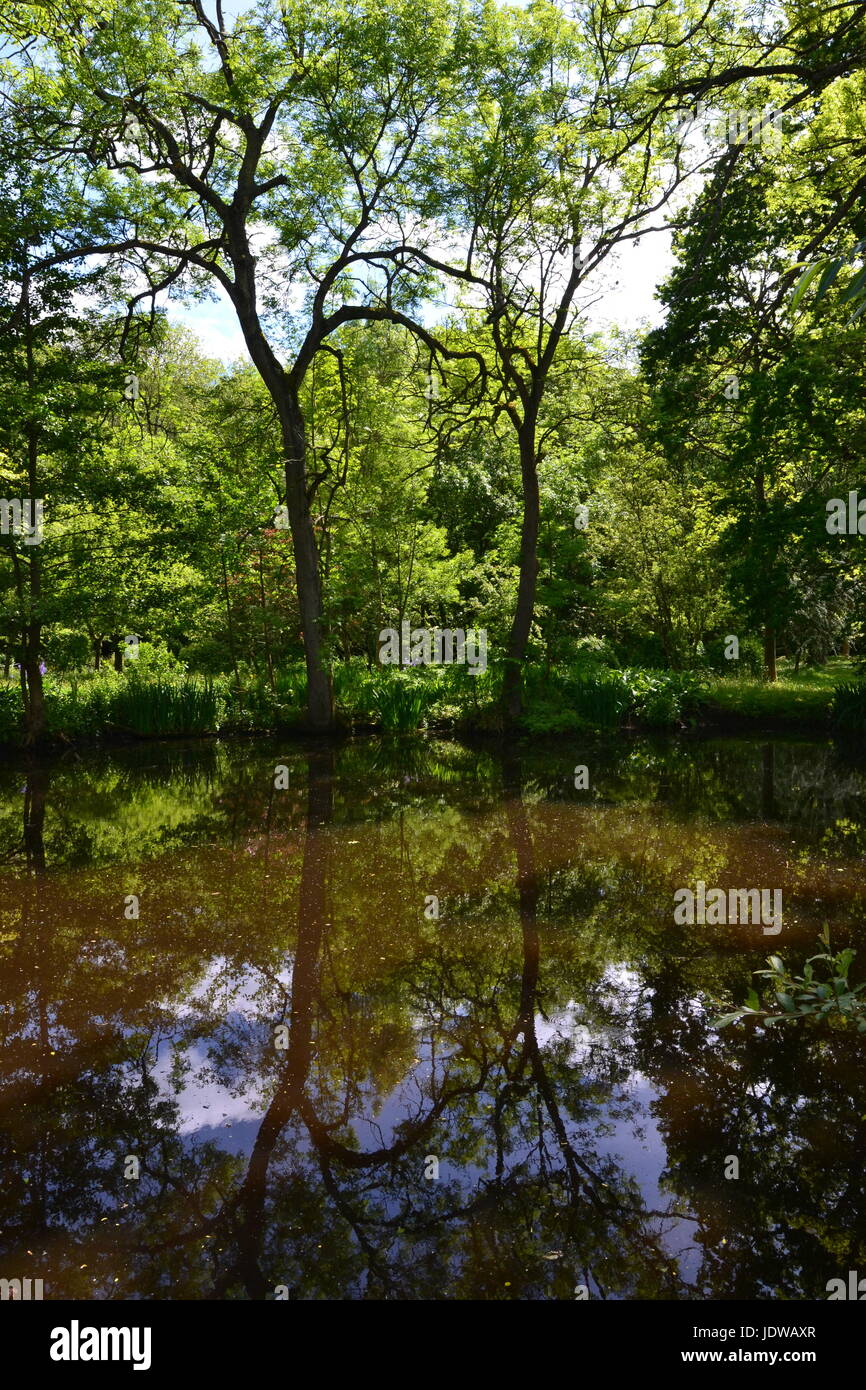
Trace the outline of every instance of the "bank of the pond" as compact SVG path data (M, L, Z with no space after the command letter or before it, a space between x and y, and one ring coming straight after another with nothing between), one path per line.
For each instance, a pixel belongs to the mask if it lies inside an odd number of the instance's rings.
M708 673L590 667L543 670L532 668L526 672L524 711L515 732L531 739L594 732L704 729L724 731L837 733L866 737L866 678L848 661L835 660L820 668L794 672L783 664L776 683L748 677L722 677ZM46 681L44 741L49 747L181 738L230 738L275 734L296 738L306 734L304 672L296 669L278 674L272 682L252 679L240 684L221 676L141 674L137 671L91 674L82 680ZM336 734L411 733L423 729L442 734L501 736L505 731L500 706L501 674L493 669L474 677L463 670L380 670L349 663L335 669ZM27 743L21 692L12 682L0 687L0 746L10 748Z

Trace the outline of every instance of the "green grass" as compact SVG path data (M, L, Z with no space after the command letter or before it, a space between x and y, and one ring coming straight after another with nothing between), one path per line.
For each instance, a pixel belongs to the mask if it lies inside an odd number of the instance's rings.
M821 668L803 668L795 675L786 660L780 661L777 668L778 680L773 684L759 678L745 677L708 677L702 703L707 715L719 714L829 724L835 686L851 680L853 669L851 662L837 657Z

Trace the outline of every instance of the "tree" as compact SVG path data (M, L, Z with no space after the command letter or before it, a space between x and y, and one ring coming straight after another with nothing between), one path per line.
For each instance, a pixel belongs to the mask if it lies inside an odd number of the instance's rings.
M826 656L849 622L851 581L856 541L828 544L825 503L827 496L845 494L858 480L864 425L859 379L861 357L853 338L828 318L791 323L784 291L792 245L802 233L801 192L789 169L803 167L796 148L785 161L741 153L732 169L724 162L691 209L680 218L675 240L679 263L660 293L669 310L664 326L648 336L643 357L653 387L660 433L671 467L704 479L720 513L729 517L719 537L719 554L748 619L762 632L767 679L776 680L777 644L785 633L795 656L809 648ZM726 236L717 237L721 188L725 189Z
M46 732L43 689L46 553L53 554L50 514L74 485L75 460L89 452L99 434L106 392L121 390L120 373L100 354L100 334L74 306L74 297L83 293L93 276L64 263L50 264L52 251L64 232L70 212L78 203L69 172L32 165L32 149L15 129L5 129L0 148L0 462L4 501L22 507L24 528L10 526L0 543L12 566L15 594L14 651L18 658L27 742L37 743Z
M130 257L126 274L145 273L149 288L132 293L134 302L184 284L219 286L235 308L249 353L275 405L284 449L285 486L307 667L309 720L314 728L327 729L332 721L319 559L310 506L319 481L310 469L301 394L306 372L330 335L351 319L399 317L418 293L419 271L407 267L398 228L406 215L414 166L423 159L430 123L444 99L454 94L453 76L459 23L447 1L394 0L365 12L339 11L321 0L297 0L241 16L231 29L209 18L200 0L160 0L157 5L127 7L88 31L58 80L78 133L72 135L61 103L52 121L40 105L41 133L56 149L86 150L94 165L114 171L117 213L123 225L112 250ZM380 303L354 303L355 273L379 251L391 255L391 271ZM303 306L298 306L295 285L308 290Z
M676 56L675 32L685 36L692 19L684 8L663 6L648 20L621 5L591 5L571 21L557 5L543 3L496 23L487 8L473 59L476 75L471 106L447 122L442 168L442 214L458 234L465 256L454 269L483 308L495 361L494 407L510 421L518 443L523 498L518 592L506 652L502 713L509 722L519 717L521 702L521 667L526 655L536 599L540 513L538 419L557 356L579 321L590 279L620 244L649 234L652 214L665 205L687 175L660 123L669 113L668 97L659 94L653 56L670 72L687 60Z

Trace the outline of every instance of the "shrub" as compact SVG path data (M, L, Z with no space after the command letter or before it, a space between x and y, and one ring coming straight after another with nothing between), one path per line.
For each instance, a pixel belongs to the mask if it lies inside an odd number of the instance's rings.
M374 711L383 730L390 732L402 732L416 729L421 726L438 697L437 684L423 676L397 669L387 676L382 676L374 683L372 693Z
M23 717L23 709L20 688L14 684L0 685L0 744L8 744L17 743L20 739Z
M598 665L610 668L614 668L619 665L613 648L607 638L589 635L578 639L572 644L573 660L569 665Z
M188 736L215 733L219 727L223 702L214 681L185 677L179 680L131 678L114 692L109 707L109 722L121 731L134 733L137 737Z
M669 726L696 714L704 684L700 675L692 672L680 672L640 670L622 672L631 694L630 711L641 721L654 727Z
M866 679L858 679L835 685L831 707L831 719L834 726L842 732L854 734L861 737L866 736Z
M601 668L596 671L586 670L571 674L565 684L565 692L570 708L580 719L600 728L615 728L628 713L632 700L631 692L624 677L624 673L609 671Z
M131 659L128 656L125 660L125 668L131 676L141 679L146 677L161 676L181 677L187 674L187 666L180 660L163 643L153 643L141 640L139 644L137 658Z
M299 666L275 672L274 687L263 677L242 677L240 685L226 681L226 693L225 708L221 725L222 731L240 733L269 732L293 727L302 722L306 700L306 676Z
M698 664L703 667L723 676L747 675L757 677L762 675L764 668L764 659L763 646L757 638L750 636L739 638L739 654L736 660L725 657L727 643L724 636L710 638L705 644L702 658Z

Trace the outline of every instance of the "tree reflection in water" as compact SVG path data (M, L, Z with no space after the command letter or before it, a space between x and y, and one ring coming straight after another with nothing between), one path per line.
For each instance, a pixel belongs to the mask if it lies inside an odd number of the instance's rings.
M10 783L2 803L3 1166L8 1179L0 1193L2 1274L44 1276L49 1297L269 1298L280 1285L293 1297L571 1298L580 1284L595 1298L821 1297L827 1279L865 1262L863 1182L850 1157L863 1148L866 1102L856 1036L831 1031L711 1033L712 995L744 988L767 946L739 929L674 927L671 887L696 878L784 882L788 949L809 948L822 911L855 946L864 908L857 866L864 807L864 776L825 745L762 746L738 740L727 747L649 743L591 752L593 795L571 792L554 753L496 756L443 745L313 748L292 765L291 794L274 793L267 754L176 751L149 768L111 758L82 773L70 811L68 768L29 768L16 828ZM124 894L141 891L141 920L123 918ZM425 895L440 896L441 919L424 918ZM726 1155L740 1157L740 1179L724 1179ZM138 1181L123 1176L128 1155L141 1161ZM274 1026L287 1023L288 1047L274 1047ZM428 1156L438 1159L439 1178L425 1178ZM232 1131L204 1110L231 1114Z

